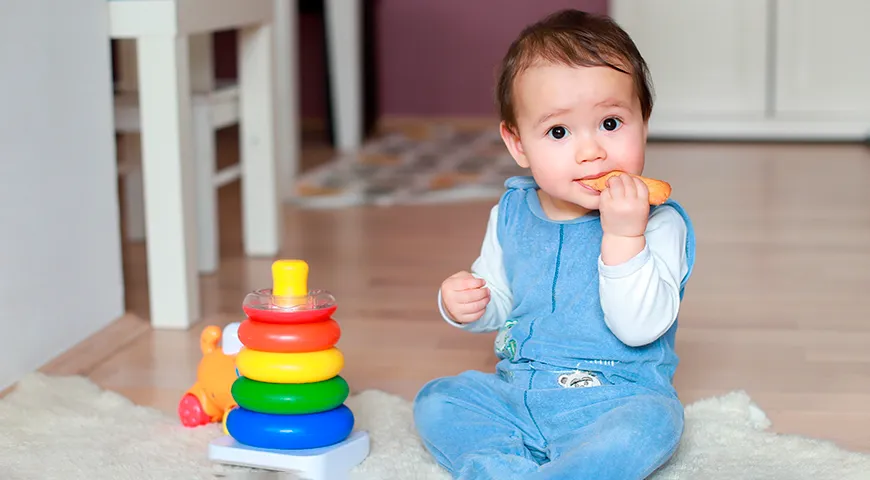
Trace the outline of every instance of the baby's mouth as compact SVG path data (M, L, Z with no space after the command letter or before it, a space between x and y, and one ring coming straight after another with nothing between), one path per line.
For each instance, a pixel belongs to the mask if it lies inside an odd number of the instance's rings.
M597 176L595 177L585 177L582 179L576 179L573 181L575 184L580 186L591 194L596 195L600 195L599 191L595 189L581 181L582 180L590 178L596 178Z
M597 179L611 173L611 171L604 171L598 173L586 176L576 179L575 180L575 181L588 180Z

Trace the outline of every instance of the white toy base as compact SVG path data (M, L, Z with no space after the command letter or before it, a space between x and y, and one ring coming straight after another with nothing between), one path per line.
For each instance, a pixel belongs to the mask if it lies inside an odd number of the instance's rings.
M219 463L281 471L292 472L307 480L348 480L350 470L361 463L370 453L370 440L367 431L354 431L348 438L337 444L320 448L300 450L279 450L250 447L239 443L229 436L224 436L216 439L209 443L208 455L211 460Z

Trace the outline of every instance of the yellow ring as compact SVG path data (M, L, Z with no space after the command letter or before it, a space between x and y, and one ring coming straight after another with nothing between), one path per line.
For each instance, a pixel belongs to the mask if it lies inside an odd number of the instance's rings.
M236 366L240 375L253 380L270 383L312 383L330 379L340 373L344 365L344 358L342 352L335 347L324 350L300 353L284 353L266 352L242 348L236 357Z
M236 405L233 405L226 409L223 415L222 422L222 428L224 435L230 435L226 425L226 421L228 416L230 412L233 408L236 408Z

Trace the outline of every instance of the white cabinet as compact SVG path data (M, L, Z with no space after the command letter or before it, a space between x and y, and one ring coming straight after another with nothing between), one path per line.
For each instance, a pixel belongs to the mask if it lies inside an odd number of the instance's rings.
M775 139L864 140L870 133L870 57L864 51L870 43L870 30L863 25L870 16L870 2L859 0L831 0L822 7L815 0L731 0L724 2L709 0L610 0L610 14L632 37L649 66L656 95L650 126L650 138Z
M870 123L870 30L867 25L870 20L870 2L851 0L828 0L822 4L816 0L781 0L777 2L776 46L776 111L785 118L800 119L810 121L849 121Z
M656 93L655 111L657 116L679 119L688 115L750 116L760 118L765 112L765 73L766 57L764 48L757 48L766 42L766 9L764 3L757 0L730 0L726 2L715 2L676 0L613 1L611 13L632 37L648 64Z

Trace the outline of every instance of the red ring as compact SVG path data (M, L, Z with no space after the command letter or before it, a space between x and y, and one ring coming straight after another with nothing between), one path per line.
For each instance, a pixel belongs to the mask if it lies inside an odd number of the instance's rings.
M243 305L243 310L247 317L261 323L282 324L296 324L316 322L322 321L328 319L337 310L337 305L320 308L293 310L286 311L279 309L260 308L252 306Z
M329 318L322 321L298 324L274 324L255 321L251 319L247 319L241 323L238 332L239 339L244 346L253 350L267 352L288 353L309 352L329 349L336 345L341 335L340 325L333 319Z

